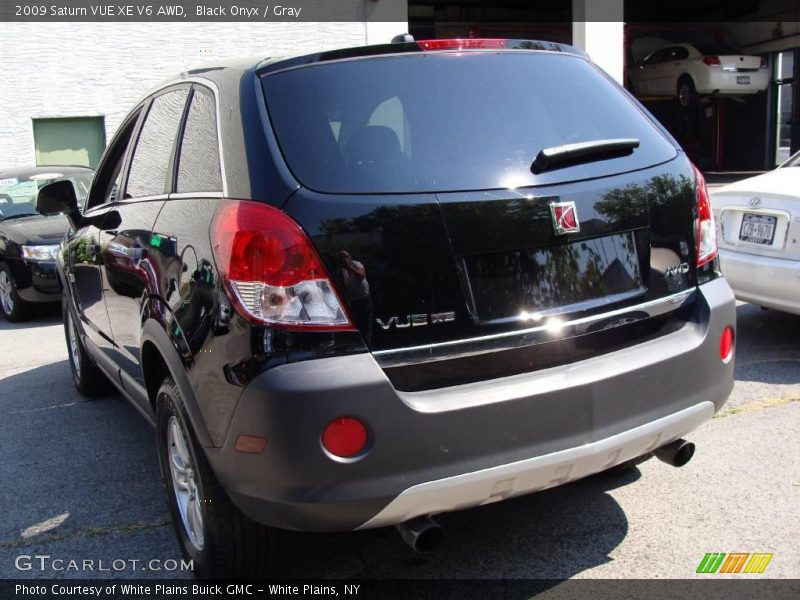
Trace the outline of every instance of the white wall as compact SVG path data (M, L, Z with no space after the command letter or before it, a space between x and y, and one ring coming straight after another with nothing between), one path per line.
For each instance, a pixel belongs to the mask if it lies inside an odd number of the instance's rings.
M257 55L261 57L360 45L367 41L366 22L331 23L0 23L0 64L2 68L2 83L0 87L0 168L35 163L32 117L104 116L108 142L131 106L152 87L185 69L215 62L222 59Z
M623 84L624 72L624 0L573 0L573 37L572 42L574 46L584 49L589 55L593 62L599 66L617 81Z
M408 32L408 0L366 0L365 10L366 16L366 43L371 45L389 43L395 36ZM395 22L396 18L401 18L403 22Z

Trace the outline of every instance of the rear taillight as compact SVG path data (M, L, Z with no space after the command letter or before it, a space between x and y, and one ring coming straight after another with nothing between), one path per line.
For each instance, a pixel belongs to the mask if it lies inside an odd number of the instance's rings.
M721 62L718 56L705 56L702 60L706 65L711 66L720 66Z
M482 39L447 39L421 40L417 42L418 46L423 50L429 51L440 50L467 49L491 49L496 48L498 49L507 47L508 40L504 39L488 38Z
M299 226L283 212L268 205L250 201L226 200L221 203L214 216L210 232L213 251L222 280L239 313L250 322L306 330L331 330L354 329L319 257L308 238Z
M762 56L760 60L760 68L762 69L766 69L768 66L768 62L767 57L763 56Z
M695 180L697 203L697 266L699 267L713 260L717 255L718 251L715 228L710 199L706 183L703 175L697 167L693 165Z

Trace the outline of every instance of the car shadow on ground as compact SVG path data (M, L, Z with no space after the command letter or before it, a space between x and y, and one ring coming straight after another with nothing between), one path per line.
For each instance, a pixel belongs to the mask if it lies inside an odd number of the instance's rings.
M26 330L55 325L61 322L61 309L60 304L45 304L38 305L32 310L32 314L28 320L16 323L11 323L0 312L0 331L7 330Z
M642 474L634 468L626 471L602 473L564 486L486 506L438 516L436 520L444 528L445 536L441 546L428 555L418 555L401 541L399 534L392 528L343 534L283 534L279 542L280 556L275 568L290 578L419 579L524 579L531 585L507 590L509 598L519 594L524 597L541 590L543 583L531 580L564 579L610 561L609 553L622 542L628 532L628 523L622 508L607 492L619 486L635 482Z
M62 360L0 378L0 458L0 515L0 558L6 553L13 555L62 539L76 543L96 540L99 547L110 538L103 531L129 530L136 531L163 525L167 518L167 508L159 475L151 428L124 399L114 393L91 400L84 398L74 390L68 361ZM25 535L32 527L38 529L44 524L43 531Z
M796 343L800 335L800 316L773 310L765 310L750 304L740 304L737 308L737 354L734 377L738 381L772 384L791 384L800 382L800 346Z

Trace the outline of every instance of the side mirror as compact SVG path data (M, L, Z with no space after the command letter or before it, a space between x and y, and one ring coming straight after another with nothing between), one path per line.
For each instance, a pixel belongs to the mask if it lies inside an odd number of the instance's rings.
M72 181L64 179L43 186L39 191L36 202L36 208L37 212L45 216L61 214L65 214L68 218L74 227L78 226L80 219L77 197L74 186Z

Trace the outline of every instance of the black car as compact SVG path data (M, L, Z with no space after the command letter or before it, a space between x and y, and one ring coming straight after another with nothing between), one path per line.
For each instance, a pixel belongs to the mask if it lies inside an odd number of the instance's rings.
M31 315L31 308L33 304L60 302L61 293L55 271L55 257L69 225L67 219L62 216L44 217L36 212L35 204L39 189L49 183L60 180L72 181L79 202L85 198L94 172L90 168L70 166L38 166L0 169L0 308L9 321L20 321Z
M161 469L178 537L198 576L260 574L272 555L274 530L341 531L396 525L415 549L429 550L442 535L431 516L556 486L612 467L629 466L654 455L675 466L687 463L695 447L682 438L721 408L733 386L735 299L719 271L714 225L704 179L675 142L640 104L575 48L546 42L495 40L437 40L358 48L189 71L151 93L130 112L101 160L83 212L67 182L57 182L40 191L38 207L44 214L67 212L74 225L57 264L64 292L64 321L75 385L85 394L96 393L109 379L156 428Z

